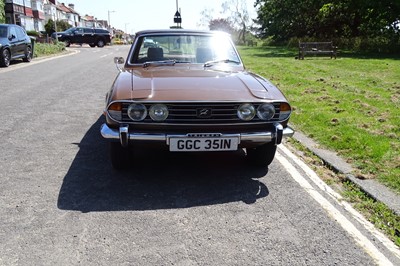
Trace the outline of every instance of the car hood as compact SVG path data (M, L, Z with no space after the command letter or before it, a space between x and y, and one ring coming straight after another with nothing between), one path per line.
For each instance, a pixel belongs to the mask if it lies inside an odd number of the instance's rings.
M121 72L114 83L112 100L137 100L160 101L238 101L243 102L263 99L267 100L285 98L276 87L265 79L261 77L246 71L234 72L210 69L185 67L153 67L151 68L137 68Z

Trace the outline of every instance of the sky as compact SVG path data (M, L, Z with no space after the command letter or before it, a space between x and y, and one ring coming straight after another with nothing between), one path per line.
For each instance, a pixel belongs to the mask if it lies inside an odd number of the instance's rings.
M176 0L84 0L58 0L66 5L71 4L75 4L75 10L82 16L87 14L95 17L100 20L108 20L109 14L111 26L122 30L129 33L134 33L141 30L150 29L164 29L174 25L173 18L176 11ZM207 29L199 26L201 19L201 11L208 9L214 9L213 19L225 17L219 13L222 11L221 5L226 0L178 0L178 4L181 11L182 21L182 27L186 29ZM256 18L256 12L253 6L254 0L246 0L247 6L251 18Z

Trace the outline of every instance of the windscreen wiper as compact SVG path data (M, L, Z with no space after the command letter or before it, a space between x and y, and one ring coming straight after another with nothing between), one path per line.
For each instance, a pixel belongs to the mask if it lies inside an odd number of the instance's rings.
M204 63L204 67L210 67L216 64L223 63L231 63L240 64L240 62L235 60L227 59L224 59L220 60L208 61Z
M176 60L164 60L162 61L150 61L143 63L143 68L151 67L162 66L174 66L176 62Z

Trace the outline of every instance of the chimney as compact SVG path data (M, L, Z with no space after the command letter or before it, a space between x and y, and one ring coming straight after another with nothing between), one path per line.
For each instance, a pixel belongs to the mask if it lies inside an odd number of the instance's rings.
M69 8L72 8L70 9L74 10L74 4L70 4L72 3L68 4Z

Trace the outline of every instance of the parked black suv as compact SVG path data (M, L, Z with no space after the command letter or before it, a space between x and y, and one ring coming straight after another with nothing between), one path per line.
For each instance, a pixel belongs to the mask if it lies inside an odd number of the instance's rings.
M12 24L0 24L0 67L9 67L11 60L22 58L26 62L30 62L32 59L32 49L33 51L32 43L30 38L22 27Z
M52 38L56 39L56 35L59 41L65 42L68 48L71 44L88 44L92 47L98 46L99 47L103 47L107 44L111 42L111 35L109 31L105 29L95 28L75 27L67 30L63 32L56 32L52 34Z

